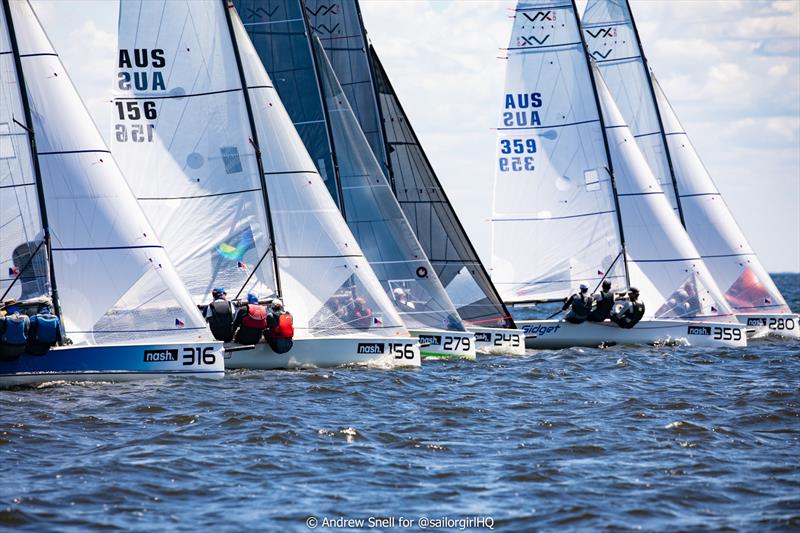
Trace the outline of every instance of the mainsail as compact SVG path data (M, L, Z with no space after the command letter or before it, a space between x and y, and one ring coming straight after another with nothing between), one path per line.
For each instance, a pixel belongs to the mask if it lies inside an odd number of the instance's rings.
M65 336L75 344L101 344L117 341L172 340L192 342L206 337L206 327L151 227L136 202L28 2L4 0L0 18L0 228L0 258L3 270L0 289L5 296L19 299L50 298L62 319Z
M415 133L375 49L369 45L357 0L343 0L333 3L322 0L306 0L305 7L309 22L319 38L375 156L382 165L396 197L431 263L461 317L468 323L481 326L498 327L512 326L513 322L464 230Z
M405 329L347 227L287 115L234 9L223 0L211 2L122 0L120 7L119 36L119 68L114 101L114 149L123 168L140 169L130 175L130 184L162 238L197 303L208 301L210 288L223 285L232 297L253 290L263 297L277 295L283 297L301 335L334 335L361 330L386 335L405 333Z
M461 331L463 327L460 319L393 195L379 163L375 158L323 49L316 36L306 31L301 3L297 0L287 0L280 2L237 1L245 20L245 25L266 67L278 79L277 89L296 123L305 122L305 109L320 109L327 129L327 149L319 147L317 135L304 140L309 150L318 154L317 162L323 161L326 153L335 164L329 175L337 185L331 188L340 200L341 211L382 284L407 326L417 328L444 328Z
M725 298L736 313L770 312L789 313L788 306L747 241L698 156L660 86L649 70L628 2L624 0L589 0L582 19L582 25L589 50L598 65L614 99L617 103L651 169L658 177L668 195L672 198L687 231L718 285L725 290Z
M493 230L494 277L499 289L508 301L533 301L563 298L578 283L596 286L603 277L618 284L636 284L649 307L648 313L657 318L692 318L730 315L728 307L643 158L599 75L589 63L583 44L574 5L555 1L522 1L518 3L508 56L506 87L498 131Z

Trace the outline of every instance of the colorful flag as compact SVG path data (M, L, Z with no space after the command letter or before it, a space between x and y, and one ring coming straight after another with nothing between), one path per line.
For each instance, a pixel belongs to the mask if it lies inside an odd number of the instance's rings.
M184 327L185 325L185 323L181 320L178 318L176 318L175 321L175 326L178 327Z
M766 297L765 296L764 300L766 304L771 304L772 302L770 298Z
M377 316L374 316L373 319L373 325L379 326L383 325L383 322L381 318Z
M9 276L13 276L18 275L20 271L19 270L17 267L10 267L9 266L8 271Z
M247 271L248 269L247 265L244 263L240 261L237 264L238 268L244 271Z

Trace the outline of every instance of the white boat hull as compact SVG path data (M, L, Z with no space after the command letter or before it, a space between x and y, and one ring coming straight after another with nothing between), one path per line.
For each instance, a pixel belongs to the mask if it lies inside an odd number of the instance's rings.
M351 365L369 365L389 367L419 367L421 363L420 349L418 340L410 337L395 337L391 338L372 336L346 335L342 336L295 338L290 351L281 355L273 352L267 343L262 342L247 350L234 343L226 344L225 363L226 369L266 369L324 368Z
M526 347L533 349L556 349L579 346L586 347L596 347L600 345L617 344L650 345L675 343L693 346L708 346L745 347L747 343L746 326L734 323L723 323L671 320L642 320L632 329L624 329L608 321L601 323L585 322L581 324L574 324L559 320L524 320L515 322L526 332Z
M475 334L476 352L480 354L515 355L524 355L525 351L525 334L523 330L519 329L489 328L468 326L467 329L471 332Z
M455 358L460 358L472 360L476 360L476 349L475 334L471 332L463 332L443 330L427 329L425 330L410 330L411 335L419 339L420 345L420 350L422 358L440 359Z
M747 326L749 338L761 338L771 336L793 339L800 339L800 315L796 314L746 314L735 316L739 321Z
M154 344L119 344L64 346L53 347L47 354L39 356L24 354L13 360L0 362L0 387L36 384L57 381L111 381L115 382L157 378L174 375L218 379L224 377L224 360L221 342L175 343L166 342Z

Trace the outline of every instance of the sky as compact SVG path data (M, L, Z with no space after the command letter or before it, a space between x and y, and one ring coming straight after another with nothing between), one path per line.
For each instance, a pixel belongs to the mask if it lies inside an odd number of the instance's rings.
M800 1L714 0L630 0L648 60L703 161L763 264L771 272L800 272ZM505 61L498 59L510 36L514 1L458 0L361 0L363 18L370 38L435 169L479 253L488 265L492 184L496 136L495 127L503 93ZM108 139L112 80L115 73L117 1L111 0L32 0L33 5L100 130ZM577 2L582 11L586 0Z

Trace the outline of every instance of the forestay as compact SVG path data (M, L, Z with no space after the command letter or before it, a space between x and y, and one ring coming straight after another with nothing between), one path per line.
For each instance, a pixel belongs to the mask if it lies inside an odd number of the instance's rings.
M138 206L28 2L13 1L7 7L13 18L10 22L0 11L0 193L0 223L3 228L0 250L3 267L2 291L14 284L6 297L25 299L51 295L53 288L58 287L58 303L66 337L75 344L99 344L117 341L173 340L192 342L206 337L204 322L178 278L155 233ZM45 229L49 229L51 270L49 266ZM9 37L13 26L17 50ZM41 205L37 199L37 185L41 185ZM19 93L22 80L27 93ZM27 261L36 249L36 260ZM55 275L48 281L48 269ZM15 67L18 59L22 74Z
M499 122L492 219L492 279L504 301L513 303L563 298L581 282L594 287L604 276L619 287L626 284L624 263L614 198L603 141L603 133L581 40L570 4L563 1L518 2L508 53L505 90Z
M738 313L766 312L789 313L789 308L747 241L695 151L662 90L648 68L628 2L624 0L590 0L584 13L582 23L589 50L597 62L612 94L650 166L671 198L678 198L680 205L679 213L690 237L733 310Z
M387 335L405 331L330 196L289 119L234 10L230 7L230 25L224 2L157 1L124 1L120 6L119 71L115 94L115 150L124 166L143 170L130 184L164 239L197 303L208 301L210 288L224 285L232 297L253 289L262 296L281 295L294 316L298 334L331 335L364 330ZM136 128L146 134L136 139L119 134Z

